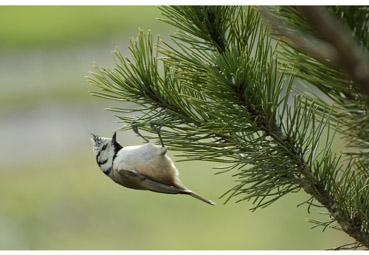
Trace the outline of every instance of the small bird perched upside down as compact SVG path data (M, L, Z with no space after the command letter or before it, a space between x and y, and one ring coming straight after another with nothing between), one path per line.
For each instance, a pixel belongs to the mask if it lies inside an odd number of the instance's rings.
M102 171L115 182L125 187L134 189L145 190L149 190L155 192L171 194L186 194L212 205L216 205L213 201L206 199L190 190L183 185L179 178L177 169L172 160L167 154L167 150L160 135L161 125L155 129L161 141L161 146L157 146L150 142L139 133L137 126L133 125L132 127L135 133L144 139L147 143L142 145L128 146L122 147L116 140L116 133L113 134L112 138L99 137L99 136L92 134L93 138L94 150L96 154L96 161Z

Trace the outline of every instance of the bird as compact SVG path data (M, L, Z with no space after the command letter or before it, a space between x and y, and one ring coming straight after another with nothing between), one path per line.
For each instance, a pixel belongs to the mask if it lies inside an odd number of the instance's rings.
M139 145L123 146L118 143L115 131L112 138L101 137L91 133L92 136L93 148L96 158L96 162L103 173L116 183L130 189L142 190L170 194L180 194L189 195L206 203L215 206L214 202L201 196L184 186L179 177L179 173L172 159L168 156L167 149L164 144L160 132L162 124L156 127L152 125L159 137L161 146L156 145L141 135L136 124L132 124L132 128L135 133L144 139L146 143Z

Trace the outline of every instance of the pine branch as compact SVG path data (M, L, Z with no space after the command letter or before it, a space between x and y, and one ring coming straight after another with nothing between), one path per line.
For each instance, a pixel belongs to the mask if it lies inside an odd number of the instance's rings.
M181 151L186 160L206 160L228 164L222 171L234 171L237 185L226 193L229 199L236 198L240 201L251 201L254 205L253 209L267 206L285 195L302 189L327 209L331 216L343 230L362 244L369 246L368 224L369 192L363 173L358 171L357 162L345 165L341 158L330 150L334 136L328 115L318 115L320 105L308 100L302 95L293 95L294 77L287 72L281 72L276 57L277 50L273 45L267 29L261 22L258 13L254 8L238 7L167 7L162 10L166 21L179 29L171 44L162 42L154 44L151 34L140 33L130 46L131 58L123 57L118 50L115 54L116 65L114 69L97 69L90 77L90 82L100 89L94 94L109 99L136 103L137 107L125 107L112 109L124 123L136 122L149 132L148 122L159 121L166 123L161 136L170 149ZM309 206L314 206L314 202L309 200Z
M361 91L361 92L367 96L367 100L369 100L369 64L367 60L369 57L366 51L359 47L352 37L351 34L343 24L338 22L327 10L322 7L312 7L302 6L297 8L305 17L309 25L316 31L318 35L335 48L337 57L336 62L331 64L335 64L349 75Z
M333 70L332 68L341 66L340 62L344 61L343 58L342 48L339 52L338 38L345 36L345 41L352 47L350 52L354 51L357 53L348 57L351 59L358 59L358 52L363 50L358 48L351 39L351 35L346 31L336 26L337 22L325 12L318 17L320 34L315 32L318 26L316 22L311 27L312 17L307 21L299 14L298 9L288 7L277 9L274 13L279 19L272 15L267 9L263 9L264 16L271 25L274 32L277 37L286 36L288 40L283 40L284 44L280 52L280 63L285 66L284 70L288 73L294 73L301 78L318 87L337 104L333 109L332 114L332 119L336 122L341 124L338 130L349 138L350 146L357 149L354 153L351 152L347 153L355 159L354 168L356 172L360 173L356 182L360 184L360 180L367 180L368 176L369 132L368 105L363 96L352 86L357 84L352 82L339 70ZM359 39L365 39L368 31L364 32L366 27L356 23L350 22L350 27L355 29L355 36ZM361 11L358 15L354 15L355 12L351 9L350 15L344 15L348 12L338 8L334 11L347 20L348 16L352 17L365 16L369 15ZM325 113L327 108L327 102L322 100L320 111ZM354 239L367 242L366 234L364 230L363 235ZM359 196L365 197L367 193L360 189ZM350 221L358 221L355 225L360 225L360 220L356 219ZM324 46L328 51L321 50L320 45ZM368 210L363 208L358 207L358 210ZM347 197L354 195L351 191ZM365 41L360 45L367 45ZM332 29L337 30L332 33ZM326 35L330 33L331 37ZM364 215L362 219L366 219Z
M345 65L359 66L367 55L366 51L369 50L368 35L369 26L366 21L369 14L369 7L331 7L330 10L343 22L352 29L351 33L337 25L337 21L323 9L318 9L319 17L324 24L320 26L320 32L316 32L318 24L310 25L311 22L298 12L299 8L284 7L274 9L263 9L264 16L270 24L277 38L282 38L283 44L280 48L279 63L283 66L284 72L293 73L311 86L315 86L335 103L332 108L332 120L339 124L337 126L340 133L344 134L348 141L348 149L346 153L362 162L361 167L368 166L369 150L369 104L366 95L361 92L359 82L352 81L339 66ZM322 104L321 111L327 110L327 102L324 98L319 104ZM366 76L366 62L361 67L364 71L359 74ZM347 50L342 50L342 44L346 44ZM350 34L356 39L356 43ZM345 55L348 51L350 56ZM348 63L339 64L343 61ZM341 40L341 36L346 38ZM347 73L352 72L348 69Z

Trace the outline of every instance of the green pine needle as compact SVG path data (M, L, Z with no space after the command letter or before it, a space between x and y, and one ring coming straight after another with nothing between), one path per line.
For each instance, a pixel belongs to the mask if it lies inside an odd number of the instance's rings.
M126 130L133 121L143 129L152 133L150 126L152 122L164 123L162 138L171 150L181 151L181 160L202 160L222 163L221 172L232 171L236 184L222 195L226 202L233 200L237 202L248 201L252 204L252 210L265 207L286 195L302 189L313 197L302 203L312 207L325 207L332 218L326 222L315 222L316 226L338 228L335 224L363 245L369 246L368 224L369 220L369 190L367 169L368 151L354 151L351 157L332 151L332 145L337 133L348 129L339 127L338 120L344 118L344 127L359 123L363 127L353 133L353 144L358 147L366 147L369 118L365 107L357 109L361 102L355 103L352 98L357 98L358 91L350 89L349 82L340 74L289 44L275 43L256 9L252 7L216 6L189 7L162 7L164 20L178 29L169 43L154 39L150 32L140 31L129 47L130 57L123 56L119 51L115 52L115 67L111 69L97 68L90 74L89 81L97 90L92 94L106 99L132 103L109 109L116 114ZM332 108L318 97L299 91L296 82L303 79L316 86L336 103L351 101L352 106L346 106L342 114L338 107ZM292 25L304 31L309 31L296 12L280 8L277 13ZM357 37L366 38L364 31L357 31ZM348 19L354 14L345 12L344 16Z

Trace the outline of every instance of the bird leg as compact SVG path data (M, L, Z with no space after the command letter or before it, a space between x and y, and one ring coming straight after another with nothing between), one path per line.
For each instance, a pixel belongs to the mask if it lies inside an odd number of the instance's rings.
M133 122L131 125L133 131L139 136L147 142L148 142L150 141L146 138L139 132L138 127L136 122Z
M163 127L163 123L162 122L158 125L160 126L157 126L153 123L151 123L151 127L154 129L158 136L160 140L160 142L162 146L162 150L161 154L164 155L166 154L167 150L164 144L163 140L161 136L161 128Z

